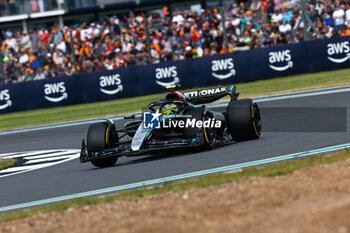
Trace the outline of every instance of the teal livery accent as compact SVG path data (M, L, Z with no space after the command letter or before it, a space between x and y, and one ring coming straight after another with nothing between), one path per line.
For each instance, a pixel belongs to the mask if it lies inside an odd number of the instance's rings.
M150 129L146 135L146 137L148 137L150 133L151 133L153 129Z

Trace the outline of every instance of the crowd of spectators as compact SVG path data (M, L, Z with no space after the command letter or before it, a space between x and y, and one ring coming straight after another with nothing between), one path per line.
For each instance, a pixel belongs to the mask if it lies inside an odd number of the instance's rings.
M225 6L221 15L217 8L181 11L177 9L171 14L167 7L148 15L142 13L119 17L115 16L100 22L87 22L59 27L32 29L27 32L21 31L4 30L0 32L1 49L4 74L3 83L19 82L64 76L70 76L74 74L115 69L129 66L142 65L167 61L201 57L248 49L258 48L303 41L303 22L298 23L300 19L300 6L298 0L254 0L250 1L240 1L229 6ZM307 1L307 13L312 21L323 37L345 36L350 35L350 1L335 0L315 1ZM222 19L224 14L229 50L225 51ZM148 56L145 27L145 18L149 29L151 57ZM310 39L317 39L316 33L310 29ZM76 64L73 60L72 47L76 57ZM73 39L71 44L69 31Z

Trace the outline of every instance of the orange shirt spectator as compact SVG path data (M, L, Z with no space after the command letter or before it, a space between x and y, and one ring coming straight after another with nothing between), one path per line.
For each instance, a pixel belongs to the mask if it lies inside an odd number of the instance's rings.
M341 36L350 36L350 24L349 24L346 29L343 30L341 34Z
M154 48L158 53L161 52L161 48L160 48L159 44L155 43L151 44L155 47Z
M200 31L197 30L197 26L195 25L193 25L191 29L191 36L192 42L198 42L200 39Z
M32 53L32 50L29 50L29 55L30 53L29 58L29 62L31 63L35 61L36 59L35 55Z

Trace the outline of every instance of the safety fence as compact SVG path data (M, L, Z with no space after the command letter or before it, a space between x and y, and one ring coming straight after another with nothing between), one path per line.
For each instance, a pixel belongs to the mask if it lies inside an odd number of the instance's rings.
M180 83L182 88L188 88L239 83L276 77L338 69L350 67L350 37L338 37L329 39L257 49L222 55L176 61L166 62L144 66L134 66L121 69L97 72L86 74L14 84L0 85L0 113L11 112L68 105L102 101L163 92L165 86Z

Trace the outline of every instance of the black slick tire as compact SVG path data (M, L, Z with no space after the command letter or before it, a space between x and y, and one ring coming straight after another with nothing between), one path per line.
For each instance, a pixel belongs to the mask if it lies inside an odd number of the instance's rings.
M203 107L195 107L197 108L192 108L187 111L185 115L191 115L192 119L196 119L198 121L202 121L206 120L211 117L210 116L210 112L209 112ZM211 132L211 129L210 129L203 127L204 145L204 149L212 149L216 146L212 143L214 136ZM197 129L195 126L194 128L190 127L188 128L184 128L184 137L190 139L196 138L197 136Z
M88 130L87 137L87 150L89 154L90 155L91 155L97 152L100 152L108 148L110 137L110 130L112 130L112 126L109 125L108 122L103 122L99 123L96 123L91 125ZM118 158L119 157L108 157L110 158L98 159L100 160L91 161L92 164L97 167L107 167L112 166L117 162Z
M260 138L261 132L261 119L259 109L257 105L253 100L249 99L243 99L241 100L236 100L230 102L227 108L227 123L228 131L232 137L236 141L242 141L256 139Z

